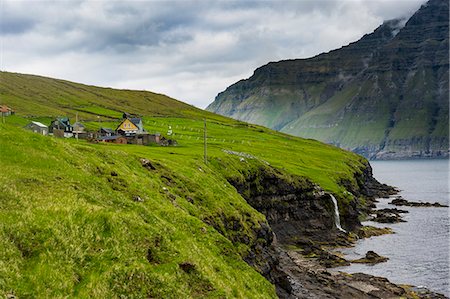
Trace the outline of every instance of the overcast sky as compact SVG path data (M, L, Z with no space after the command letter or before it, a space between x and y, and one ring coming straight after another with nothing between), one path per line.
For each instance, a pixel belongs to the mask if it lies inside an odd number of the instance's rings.
M212 102L217 94L236 81L251 76L254 69L271 61L296 58L307 58L345 45L371 32L385 20L409 16L426 0L309 0L287 1L63 1L36 1L0 0L0 70L36 74L107 87L146 90L162 93L202 108Z

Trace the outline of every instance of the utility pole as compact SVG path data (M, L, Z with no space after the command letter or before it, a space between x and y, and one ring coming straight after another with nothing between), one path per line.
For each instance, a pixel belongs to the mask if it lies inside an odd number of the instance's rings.
M76 112L76 123L79 128L78 121L78 112ZM78 130L77 128L76 134L76 138L78 141Z
M204 161L206 165L207 163L207 131L206 122L206 118L204 118Z

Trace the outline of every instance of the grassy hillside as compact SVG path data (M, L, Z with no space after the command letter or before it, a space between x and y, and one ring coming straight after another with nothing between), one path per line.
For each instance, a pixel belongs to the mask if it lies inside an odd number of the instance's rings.
M249 206L226 179L241 176L257 168L274 168L284 176L300 175L308 178L336 196L342 204L349 195L339 183L344 180L356 184L353 173L363 171L366 161L357 155L311 140L306 140L212 114L163 96L147 92L114 90L28 75L0 73L0 100L15 109L17 114L6 118L6 123L0 125L0 279L0 294L14 294L20 297L46 298L55 297L138 298L147 297L162 298L215 297L266 298L275 297L275 288L257 272L243 261L251 246L261 241L257 233L266 222L264 216ZM179 145L174 147L100 144L91 144L81 140L52 138L25 131L22 127L31 120L46 120L59 115L78 115L90 129L101 125L113 127L118 124L122 110L143 115L145 128L150 132L166 132L168 125L172 127ZM203 163L203 118L207 118L208 138L208 164ZM232 152L246 153L244 158Z

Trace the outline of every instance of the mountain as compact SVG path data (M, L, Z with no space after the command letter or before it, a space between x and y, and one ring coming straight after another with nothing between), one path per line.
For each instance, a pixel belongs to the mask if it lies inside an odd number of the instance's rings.
M408 20L393 20L385 22L372 33L364 36L358 41L336 50L307 59L288 60L270 63L257 69L249 79L239 81L217 95L215 101L208 106L207 110L298 136L316 139L348 149L372 159L383 159L417 157L448 157L449 132L448 128L449 88L449 1L431 0L424 5Z

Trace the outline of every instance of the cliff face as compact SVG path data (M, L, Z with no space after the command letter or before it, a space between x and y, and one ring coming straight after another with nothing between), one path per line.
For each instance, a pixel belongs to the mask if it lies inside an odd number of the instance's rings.
M365 293L354 289L348 286L352 282L346 282L340 277L332 277L323 268L319 273L311 272L312 268L317 269L318 265L311 266L311 262L306 266L298 263L302 258L295 253L286 250L286 246L296 246L308 244L350 245L344 235L336 227L334 220L334 208L330 195L324 192L321 188L304 177L285 174L270 166L261 164L259 168L246 171L235 177L231 177L227 179L253 208L264 214L270 227L263 225L255 231L257 242L251 245L251 249L245 260L275 285L280 298L330 298L348 298L352 297L365 298L373 298ZM362 204L360 200L384 196L395 192L394 188L381 184L373 178L371 167L367 164L353 174L356 185L343 181L342 185L355 196L351 201L339 200L340 219L344 228L348 231L356 232L361 226L359 218L366 208L366 204ZM362 279L368 284L369 278ZM386 286L378 287L385 290ZM327 284L326 291L322 289Z
M408 20L394 20L385 22L372 33L345 47L308 59L288 60L268 64L256 70L250 79L239 81L218 95L215 100L207 109L211 111L238 119L259 124L294 135L316 139L348 149L373 159L419 157L439 157L448 156L448 96L449 92L448 33L448 1L432 0L423 6Z

